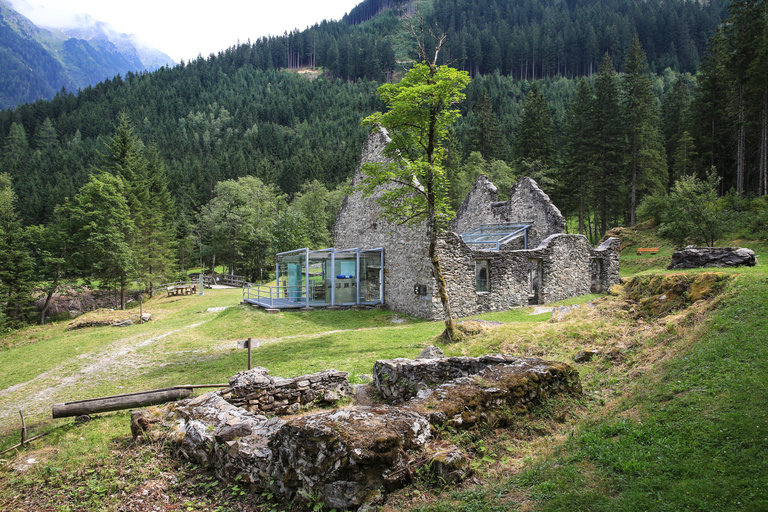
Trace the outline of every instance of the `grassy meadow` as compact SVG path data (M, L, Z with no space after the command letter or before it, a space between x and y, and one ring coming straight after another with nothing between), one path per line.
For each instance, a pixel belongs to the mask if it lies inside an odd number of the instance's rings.
M445 437L465 448L475 474L462 484L448 488L418 475L413 485L391 494L382 510L455 511L768 510L768 290L768 268L763 263L753 268L716 270L732 276L723 293L660 317L648 317L621 293L574 298L562 304L583 304L560 321L552 322L550 312L535 314L531 307L473 317L497 322L457 344L442 346L447 355L478 355L496 351L572 362L575 353L586 348L599 354L589 362L577 364L584 388L583 396L554 399L539 406L511 428L440 432ZM51 429L52 433L21 450L0 455L0 510L145 510L151 505L163 510L290 510L265 496L251 494L244 486L223 484L199 468L176 460L162 447L134 443L130 437L130 412L103 413L87 423L50 419L51 403L182 384L223 383L246 366L246 351L236 349L236 341L251 337L259 344L253 351L254 365L267 367L275 376L292 376L332 368L349 372L352 383L362 382L377 358L415 357L423 347L434 343L443 326L382 310L289 311L273 315L240 303L240 290L206 290L204 296L158 297L143 303L144 310L153 314L152 322L126 327L97 327L69 330L67 321L28 328L0 339L0 451L19 442L19 410L24 410L32 435ZM626 233L628 242L622 254L622 277L663 272L672 250L648 232ZM758 253L759 262L768 261L768 248L764 243L740 242ZM660 246L659 255L635 255L635 247ZM695 275L712 268L682 272Z

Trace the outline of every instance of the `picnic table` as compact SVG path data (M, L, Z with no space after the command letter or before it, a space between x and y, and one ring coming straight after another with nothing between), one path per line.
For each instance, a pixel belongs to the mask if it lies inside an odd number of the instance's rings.
M198 290L198 284L178 284L176 285L172 285L167 287L168 296L191 295L196 294Z

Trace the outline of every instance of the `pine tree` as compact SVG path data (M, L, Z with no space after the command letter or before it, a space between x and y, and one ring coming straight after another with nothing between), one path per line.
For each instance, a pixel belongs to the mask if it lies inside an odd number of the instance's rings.
M492 105L487 90L483 89L480 99L473 110L473 123L470 133L472 148L480 152L483 157L487 159L503 159L505 156L505 150L499 122Z
M550 165L554 162L555 151L553 134L552 115L546 99L535 83L526 98L520 122L516 132L514 152L516 161L527 160L539 160L545 164Z
M128 281L136 276L138 264L134 248L135 234L135 227L126 198L127 194L126 186L122 177L102 172L93 175L74 197L61 209L68 219L73 251L72 258L77 262L80 269L88 275L101 280L103 284L117 284L120 289L120 301L121 309L125 309L125 297Z
M623 116L626 121L626 126L629 149L628 153L630 201L629 208L629 221L631 225L636 224L636 211L639 199L645 193L652 193L664 188L667 182L666 158L659 129L659 115L651 85L646 58L636 35L626 57L623 76L622 101Z
M592 134L591 130L594 125L594 93L586 77L579 80L578 93L569 106L565 123L563 152L564 158L564 166L558 181L568 193L563 195L567 201L564 206L576 211L578 219L578 233L591 234L586 228L587 202L592 193L592 189L596 184L594 179L595 171Z
M141 213L136 217L137 237L137 249L142 276L146 286L152 297L154 284L158 278L168 277L173 274L175 267L174 261L175 243L173 228L173 215L175 208L168 189L166 176L156 147L152 145L147 150L146 184L147 196L146 201L142 204Z
M595 89L594 114L589 130L594 154L593 159L596 171L593 177L593 197L596 213L595 226L596 230L594 238L600 238L608 229L609 222L618 220L623 208L626 191L623 186L622 177L625 147L621 114L619 80L609 55L605 54L598 74L595 79Z
M676 150L683 134L688 128L688 120L690 101L689 87L686 75L679 74L671 89L664 95L662 106L663 130L667 157L668 173L667 191L671 190L674 183L680 176L676 170L681 167L676 162ZM693 170L689 168L688 173Z
M32 260L26 242L23 228L15 212L15 195L11 187L10 177L4 173L0 173L0 330L17 327L21 325L29 319L33 308L31 294L33 285Z

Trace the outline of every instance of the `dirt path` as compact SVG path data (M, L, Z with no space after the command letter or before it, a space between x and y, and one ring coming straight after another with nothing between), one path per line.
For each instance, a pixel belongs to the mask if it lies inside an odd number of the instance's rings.
M46 412L54 402L79 398L78 392L115 377L124 377L143 367L154 366L147 356L137 353L139 349L156 344L163 339L182 331L200 326L206 322L199 322L155 336L147 338L136 336L116 340L105 349L78 355L72 359L25 382L16 384L0 391L0 425L5 426L10 418L18 416L18 410L23 409L26 415L34 415Z
M141 369L160 368L166 364L157 361L152 352L138 350L158 344L162 340L177 333L200 326L207 321L203 321L147 338L140 336L133 336L117 340L101 350L78 355L54 368L44 372L25 382L16 384L0 391L0 432L15 424L20 408L28 416L40 416L48 414L53 403L86 398L84 392L112 379L123 378L140 373ZM316 333L291 335L274 338L252 338L254 348L269 344L301 339L306 340L341 333L374 330L379 327L331 330ZM236 347L236 340L223 340L212 345L191 351L174 352L178 354L193 352L201 354L228 351Z

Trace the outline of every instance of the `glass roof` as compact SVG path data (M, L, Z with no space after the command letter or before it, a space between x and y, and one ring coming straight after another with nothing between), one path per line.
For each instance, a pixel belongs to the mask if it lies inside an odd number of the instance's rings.
M481 244L485 246L494 246L497 250L499 245L515 238L525 235L526 230L531 227L532 223L519 223L515 224L495 224L483 225L461 235L462 240L468 244Z

